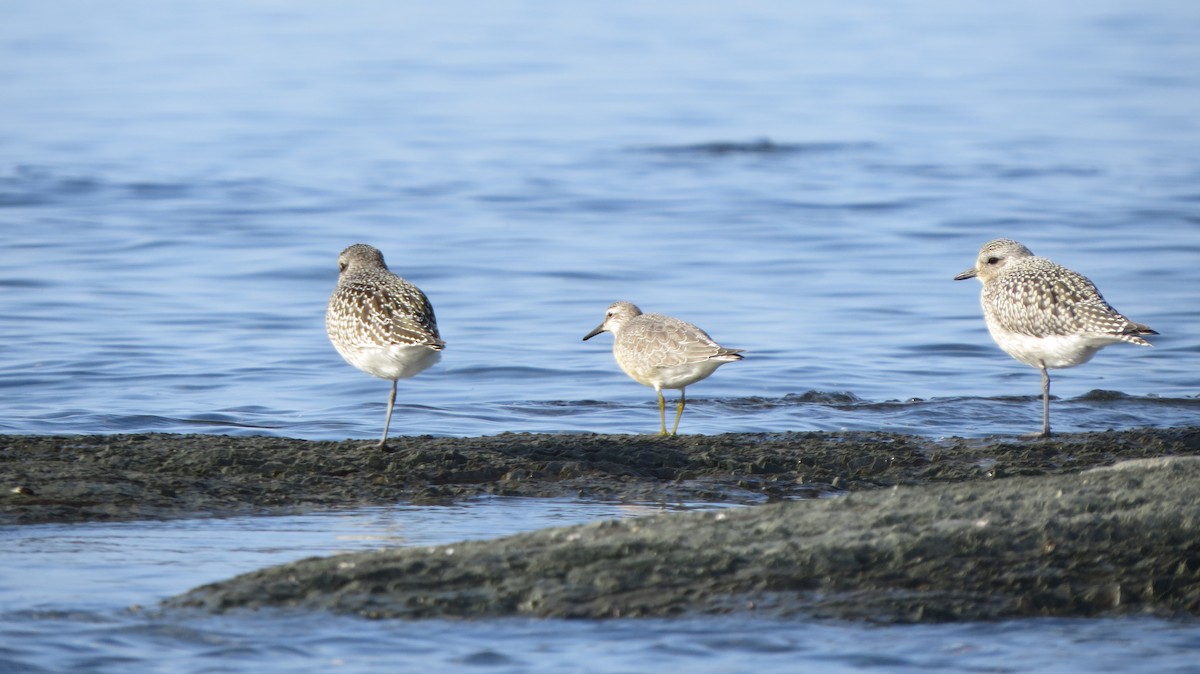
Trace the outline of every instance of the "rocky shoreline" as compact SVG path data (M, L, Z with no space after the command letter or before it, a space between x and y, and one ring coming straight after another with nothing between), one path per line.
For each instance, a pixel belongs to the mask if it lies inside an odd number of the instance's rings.
M1079 434L1034 442L1000 438L939 440L883 433L796 433L674 437L504 434L478 438L403 438L386 454L363 442L317 442L278 438L156 434L70 437L0 436L0 524L287 513L394 502L441 502L483 495L574 496L647 502L723 501L757 505L751 508L591 524L452 546L357 553L272 567L195 590L166 604L212 610L277 607L330 610L372 617L480 617L517 615L567 617L656 616L737 611L885 621L969 620L1042 615L1200 615L1200 444L1200 427Z

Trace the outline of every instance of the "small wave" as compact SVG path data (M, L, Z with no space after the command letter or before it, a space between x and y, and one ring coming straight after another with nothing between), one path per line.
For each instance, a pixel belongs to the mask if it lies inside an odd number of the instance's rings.
M942 180L967 180L983 178L1011 181L1044 179L1050 177L1092 177L1100 174L1100 171L1092 167L1061 165L1033 166L1029 165L1009 165L994 163L966 164L932 163L879 163L868 166L870 170L882 173L900 174Z
M828 153L850 150L870 149L874 144L863 142L829 142L779 143L767 138L748 141L716 141L679 145L646 146L634 149L641 152L676 155L710 155L715 156L748 154L753 155Z
M123 186L133 199L150 200L162 200L186 197L191 193L188 185L169 183L146 183L131 183Z
M1097 389L1094 389L1078 397L1077 400L1086 401L1110 401L1126 399L1132 397L1122 392Z
M897 432L928 436L965 437L1032 432L1041 422L1041 395L971 397L961 396L883 400L867 400L852 392L811 390L776 396L705 397L688 396L681 432L690 433L826 431L852 430ZM82 409L67 409L0 422L0 434L124 433L155 432L275 435L337 441L349 437L368 438L377 434L386 404L381 398L308 413L251 405L170 414L101 414ZM425 434L466 437L503 432L556 433L596 432L641 434L657 429L657 405L652 392L637 398L521 400L460 405L442 401L397 404L392 428L399 434ZM1063 433L1144 427L1194 426L1200 398L1144 396L1101 390L1052 401L1051 414L1054 428ZM537 368L509 368L522 376L536 376ZM677 396L668 393L669 415L674 412Z
M14 168L10 175L0 177L0 207L19 207L38 206L57 201L60 197L90 194L103 188L101 181L88 177L57 174L45 168L29 165L21 165Z
M787 403L794 402L811 403L832 404L837 405L854 404L864 402L864 400L850 392L826 392L810 390L802 394L787 394L782 400Z

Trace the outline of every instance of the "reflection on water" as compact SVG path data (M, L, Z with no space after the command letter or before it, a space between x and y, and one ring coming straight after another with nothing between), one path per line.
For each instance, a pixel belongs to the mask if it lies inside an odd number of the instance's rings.
M208 582L306 556L397 546L436 545L603 519L633 517L704 507L730 507L725 505L654 504L586 502L556 499L483 498L444 506L396 506L325 512L296 516L72 524L51 524L4 528L6 536L17 543L0 552L10 573L0 584L0 593L8 606L22 606L39 612L155 605L158 600Z

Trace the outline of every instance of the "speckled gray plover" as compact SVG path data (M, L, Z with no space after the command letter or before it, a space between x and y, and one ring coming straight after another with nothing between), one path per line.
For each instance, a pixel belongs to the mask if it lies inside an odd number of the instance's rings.
M1119 342L1150 346L1140 335L1159 334L1146 325L1132 322L1109 305L1089 279L1046 258L1036 256L1020 242L998 238L981 246L975 267L955 276L955 281L976 277L982 282L981 303L987 327L995 342L1012 357L1042 371L1043 425L1040 437L1049 436L1049 369L1066 368L1086 363L1103 347Z
M672 317L658 314L643 314L635 304L621 301L610 305L601 324L582 338L586 340L602 332L613 332L613 354L617 363L626 374L639 383L654 388L657 394L660 413L661 435L667 435L665 420L665 401L661 389L679 389L681 394L671 435L676 434L685 403L685 387L708 377L722 364L742 359L742 349L732 349L721 346L702 330L694 325Z
M429 368L438 361L445 344L440 338L433 309L425 294L414 285L389 271L379 250L366 244L354 244L345 249L338 258L339 279L327 305L326 318L327 334L338 353L351 365L371 375L392 381L385 424L379 448L386 448L388 431L395 401L398 379L411 377Z

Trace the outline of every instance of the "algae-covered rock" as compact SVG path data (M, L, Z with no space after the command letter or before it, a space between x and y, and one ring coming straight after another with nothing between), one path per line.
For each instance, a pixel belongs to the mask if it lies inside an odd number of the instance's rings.
M1069 474L864 491L837 498L789 502L719 512L675 514L546 530L497 539L444 546L346 554L272 567L199 588L168 602L169 607L197 607L215 611L272 607L352 613L371 618L489 617L514 615L601 618L740 611L883 621L921 621L1122 614L1200 614L1200 458L1186 457Z

